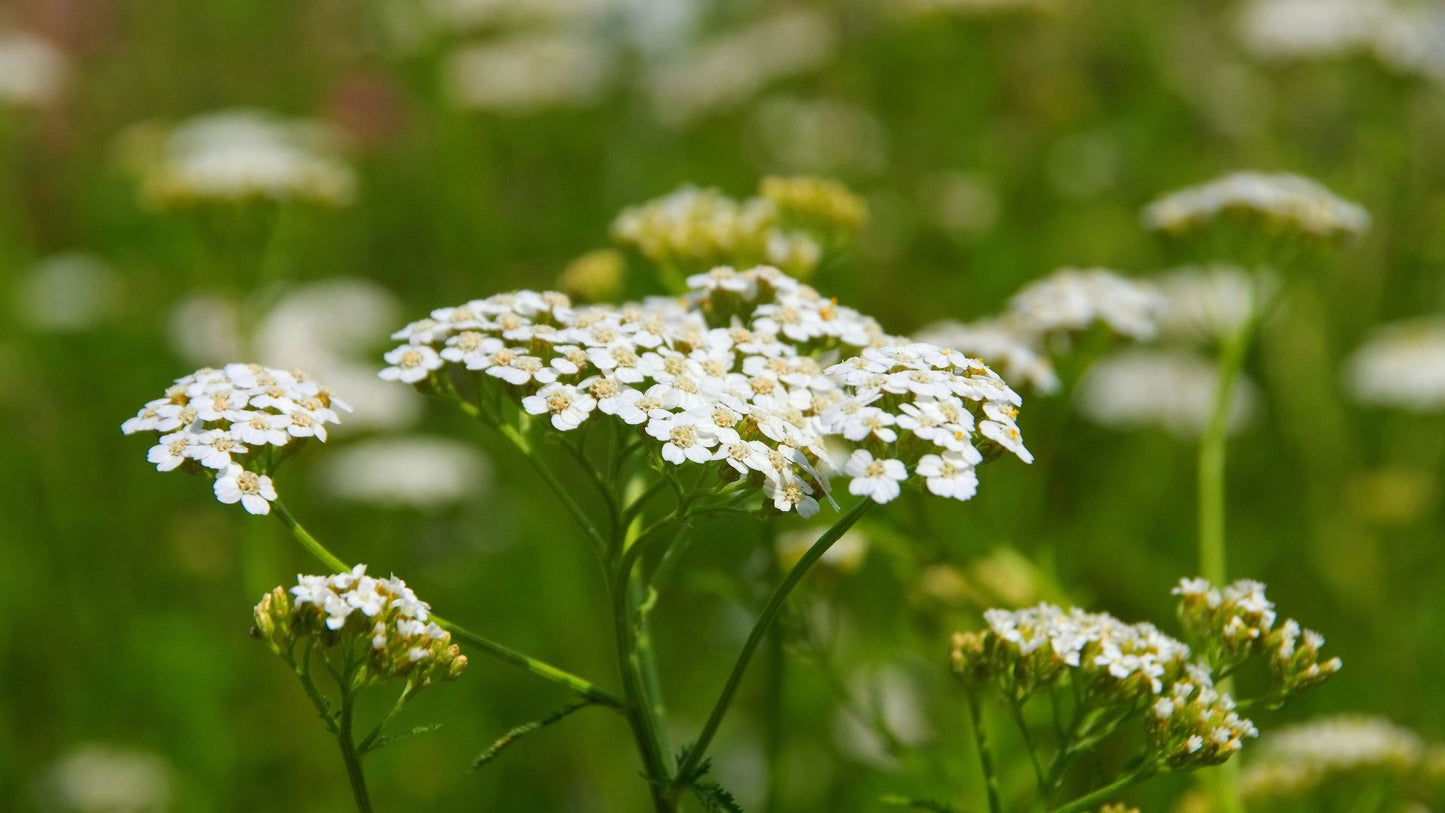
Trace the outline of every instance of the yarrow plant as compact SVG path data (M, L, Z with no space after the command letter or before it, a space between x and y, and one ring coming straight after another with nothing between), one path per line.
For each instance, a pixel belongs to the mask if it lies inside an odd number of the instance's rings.
M987 630L955 634L950 657L953 672L966 692L986 780L991 811L1004 810L982 711L983 698L997 698L1020 732L1033 760L1039 802L1052 811L1088 810L1130 786L1162 772L1189 770L1223 764L1259 732L1240 712L1259 704L1274 706L1335 674L1341 666L1338 659L1319 660L1323 639L1290 620L1275 627L1276 613L1261 584L1245 580L1218 589L1202 579L1186 579L1173 591L1181 597L1179 612L1187 643L1164 634L1150 623L1127 624L1109 615L1045 604L1019 611L991 610L985 613ZM1143 750L1106 778L1095 777L1094 788L1072 801L1058 804L1070 767L1132 723L1142 728ZM1258 697L1239 702L1215 684L1255 659L1268 664L1268 688ZM1030 710L1042 703L1050 707L1047 739L1040 736Z
M396 739L385 736L385 728L416 691L439 681L456 679L468 663L449 634L430 618L430 607L396 576L381 580L366 574L366 565L358 565L348 571L327 576L297 575L297 584L288 591L280 586L264 596L255 608L253 633L294 670L329 731L336 735L359 809L371 809L360 758ZM356 698L364 689L397 680L404 684L398 699L369 733L358 742L353 731ZM338 708L315 683L312 666L320 663L335 682L340 699Z

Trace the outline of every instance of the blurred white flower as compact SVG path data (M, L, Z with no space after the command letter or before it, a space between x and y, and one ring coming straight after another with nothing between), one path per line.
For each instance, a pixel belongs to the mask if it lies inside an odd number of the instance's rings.
M81 252L68 252L46 258L38 262L18 280L16 295L17 317L35 330L60 332L84 330L95 326L115 313L122 286L121 277L100 258Z
M468 45L451 54L444 67L446 83L453 101L459 107L506 114L522 115L557 107L585 106L597 101L610 84L614 60L610 48L599 39L578 33L553 33L518 35L499 40Z
M1433 412L1445 409L1445 317L1433 316L1397 322L1377 328L1347 361L1345 373L1346 387L1354 398L1362 404L1398 407L1420 412Z
M1246 215L1262 219L1272 227L1292 229L1319 237L1358 237L1369 228L1370 218L1363 208L1338 196L1315 180L1287 173L1234 172L1206 183L1172 192L1154 201L1144 209L1142 219L1147 228L1173 234L1196 230L1227 214Z
M1194 438L1202 434L1213 411L1218 390L1215 365L1210 359L1184 351L1131 349L1094 363L1079 383L1078 407L1087 418L1102 425L1122 429L1155 426L1164 428L1181 437ZM1242 375L1236 382L1227 414L1227 430L1232 433L1242 430L1253 416L1258 398L1254 385Z
M0 30L0 105L19 107L37 107L45 105L56 97L63 86L68 68L67 60L61 51L42 38L25 32Z
M1235 334L1246 321L1257 316L1257 312L1278 286L1277 280L1268 274L1255 273L1230 265L1217 264L1208 266L1179 268L1157 278L1156 284L1164 296L1165 305L1160 320L1161 331L1168 336L1203 342L1221 341Z
M1318 718L1276 730L1263 739L1241 775L1241 791L1251 800L1304 793L1334 775L1348 774L1354 777L1371 770L1404 775L1413 772L1425 753L1425 743L1414 732L1381 718L1355 714Z
M89 743L78 746L59 757L41 777L35 787L37 808L58 813L157 813L171 809L173 776L171 766L161 757L142 751L100 743Z
M711 40L683 50L652 68L646 80L656 115L666 124L683 125L706 115L726 109L747 100L775 80L813 70L831 58L836 48L837 35L830 21L818 12L792 9L718 36Z
M362 441L333 450L319 466L317 476L319 489L341 499L385 505L431 508L472 499L488 487L491 477L489 462L474 446L445 438L410 436L405 438L382 438Z
M826 174L846 170L861 172L878 172L885 168L887 159L887 134L880 120L863 108L840 101L822 99L806 100L787 98L771 98L760 103L753 114L751 125L775 165L787 171Z
M1008 314L1025 332L1035 335L1085 330L1098 321L1121 335L1140 340L1152 338L1156 330L1156 322L1163 305L1162 297L1151 283L1129 279L1107 270L1066 268L1028 284L1010 299Z
M167 333L172 350L188 361L202 365L221 364L235 358L247 357L241 337L240 320L240 308L236 302L218 294L199 293L183 297L172 306L167 322Z
M335 206L349 204L355 196L355 177L351 168L340 159L337 133L319 121L286 119L263 111L234 110L208 114L188 120L161 134L158 143L148 143L150 125L138 125L121 140L142 153L132 157L142 172L142 195L147 202L160 206L172 206L208 200L298 199Z
M1387 0L1251 0L1239 17L1239 35L1246 48L1258 58L1277 61L1293 61L1369 54L1389 70L1445 82L1445 10L1435 3L1404 3Z
M624 4L624 0L423 0L428 15L450 27L461 30L476 28L524 25L571 24L591 21L615 11Z

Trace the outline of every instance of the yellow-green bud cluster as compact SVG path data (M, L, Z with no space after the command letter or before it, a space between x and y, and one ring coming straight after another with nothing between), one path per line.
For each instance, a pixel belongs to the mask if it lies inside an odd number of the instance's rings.
M766 179L762 186L762 195L738 201L715 190L684 187L663 197L624 210L613 222L610 230L615 243L634 250L653 263L687 272L701 272L720 265L770 264L797 278L807 278L816 270L828 250L854 237L866 216L866 204L840 183L807 177Z
M352 689L402 678L418 686L456 678L468 663L446 631L429 619L429 605L419 600L403 581L394 577L379 579L366 575L362 564L351 571L329 576L298 575L297 584L289 592L280 586L263 597L254 610L255 632L272 650L293 663L315 652L343 665Z
M1214 689L1206 669L1191 669L1191 677L1173 684L1167 696L1161 696L1152 704L1146 725L1147 738L1151 752L1158 761L1172 769L1191 769L1223 763L1240 750L1246 737L1258 737L1258 730L1251 721L1240 716L1235 710L1232 698Z

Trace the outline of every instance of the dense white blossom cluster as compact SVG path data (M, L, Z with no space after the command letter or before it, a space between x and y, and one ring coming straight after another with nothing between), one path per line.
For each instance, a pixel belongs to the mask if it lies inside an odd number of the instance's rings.
M958 352L887 335L874 320L823 296L772 267L740 271L722 267L688 278L689 295L618 306L575 306L562 294L521 291L439 310L394 334L405 343L388 353L381 377L448 391L460 381L487 397L507 398L564 433L603 418L632 427L670 465L707 464L761 488L776 509L811 516L828 496L836 468L825 442L834 437L857 447L843 465L850 491L883 503L895 498L912 473L933 493L967 500L976 488L975 465L1005 450L1030 461L1015 422L1020 398L985 365Z
M326 441L327 425L340 423L337 410L350 411L350 406L335 398L327 388L307 378L303 373L237 363L218 369L203 369L177 380L162 397L151 401L121 426L123 433L156 432L160 440L147 454L159 471L185 470L215 477L214 491L221 503L240 503L251 514L267 514L277 495L269 473L309 438Z
M341 646L343 652L350 651L342 639L349 636L366 640L371 680L411 676L423 684L433 677L455 677L467 663L450 640L450 634L430 619L430 607L395 575L382 580L366 574L366 565L357 565L351 571L328 575L297 575L297 583L288 593L279 587L262 598L254 612L258 634L279 654L289 655L298 641L311 635L323 645Z
M1343 774L1358 775L1370 773L1403 775L1415 770L1427 752L1425 742L1412 731L1382 718L1350 714L1316 719L1275 731L1261 741L1257 756L1247 764L1241 776L1241 791L1248 798L1255 799L1301 794L1317 786L1330 777Z
M1420 412L1434 412L1445 409L1445 317L1433 316L1398 322L1377 328L1352 355L1346 364L1345 383L1351 395L1362 404L1399 407Z
M1146 728L1151 750L1171 768L1189 768L1220 764L1242 749L1244 739L1260 736L1258 730L1251 721L1240 716L1231 697L1215 689L1208 671L1196 666L1188 670L1189 676L1172 684L1167 695L1157 698L1150 707Z
M1262 221L1272 229L1302 232L1307 235L1326 238L1357 237L1369 227L1369 216L1363 208L1337 196L1315 181L1288 173L1268 174L1238 171L1207 183L1171 193L1149 204L1143 212L1143 221L1148 228L1174 234L1196 231L1225 216L1237 216Z
M1190 351L1138 348L1117 353L1092 365L1080 382L1077 397L1079 411L1093 422L1113 428L1130 429L1151 426L1161 427L1182 438L1196 438L1203 434L1212 414L1218 390L1216 365L1209 359ZM1226 429L1232 433L1245 429L1257 409L1258 395L1254 384L1242 376L1236 382L1226 414Z
M1370 55L1388 70L1445 82L1445 13L1437 4L1396 2L1392 0L1250 0L1239 17L1239 36L1247 49L1261 59L1283 62L1357 55Z
M67 60L61 51L44 39L25 32L0 29L0 105L15 107L36 107L46 104L56 97L61 90L67 70Z
M130 133L141 154L134 157L142 174L142 195L150 204L172 206L212 200L296 199L333 206L349 204L355 196L355 172L339 157L335 134L319 121L289 120L259 111L237 110L209 114L188 120L165 132L155 134L157 143L146 143L151 136L143 131Z

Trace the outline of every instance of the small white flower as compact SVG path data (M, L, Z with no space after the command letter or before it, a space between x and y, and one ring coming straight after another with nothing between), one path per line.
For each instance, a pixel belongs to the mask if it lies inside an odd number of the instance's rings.
M187 430L161 436L159 444L149 450L147 458L149 462L156 464L159 471L171 471L193 457L192 450L197 441L198 434Z
M804 481L798 478L778 479L770 477L764 481L764 490L767 497L772 500L774 506L777 510L785 512L795 510L801 517L810 518L819 512L819 502L811 496L813 489Z
M271 477L257 474L232 463L216 480L214 488L217 499L222 503L233 504L239 501L248 512L254 515L264 515L270 513L270 502L278 498Z
M866 450L860 449L854 451L845 465L845 473L853 478L849 484L849 492L855 495L868 497L878 503L886 503L896 498L901 490L900 484L909 477L904 462L894 459L874 459L871 453Z
M924 455L917 464L915 471L926 479L926 487L934 495L967 501L975 495L978 484L977 474L973 466L964 455L954 452L947 452L942 455Z
M384 358L391 366L383 369L379 374L383 380L399 380L405 383L416 383L427 378L431 371L440 368L444 362L440 355L430 347L425 345L404 345L385 354Z
M573 386L559 383L550 383L540 389L537 394L522 399L522 406L530 415L550 414L553 426L559 430L566 431L577 428L590 416L597 403L596 399Z

